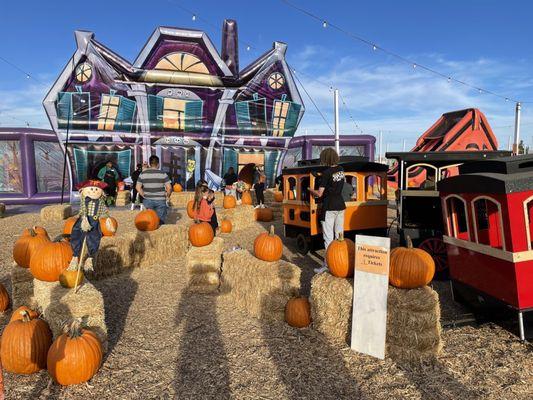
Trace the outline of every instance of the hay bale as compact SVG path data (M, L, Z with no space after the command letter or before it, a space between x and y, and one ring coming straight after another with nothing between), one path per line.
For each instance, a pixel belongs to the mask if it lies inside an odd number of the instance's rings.
M236 207L231 209L226 209L222 208L219 210L217 210L217 215L220 221L224 218L231 220L233 227L233 231L245 229L255 224L255 211L253 206L247 205L240 205Z
M187 253L186 260L186 267L188 282L188 291L195 292L208 293L217 291L219 286L219 278L221 266L222 254L224 246L224 240L217 236L210 245L202 247L191 247Z
M235 248L245 249L253 253L253 247L255 239L259 234L265 232L265 227L255 221L254 223L247 228L241 230L233 231L228 234L220 234L225 240L225 250L231 250Z
M11 297L13 310L23 305L29 306L33 306L33 294L34 290L33 285L33 277L29 270L30 269L20 267L14 264L11 274L11 283L12 293Z
M86 280L75 294L73 289L65 289L57 282L45 282L34 279L34 298L37 305L42 311L44 319L48 322L55 338L61 334L64 324L73 318L82 318L88 327L92 329L102 342L104 351L107 351L107 328L105 322L104 301L102 295L91 283Z
M442 348L440 317L440 306L437 293L428 286L417 289L405 290L389 286L388 297L387 316L386 355L395 361L414 365L435 360ZM310 301L314 328L323 334L330 342L342 345L351 342L351 323L353 295L353 281L349 279L336 278L328 273L324 273L312 277Z
M131 200L130 191L126 191L124 190L118 192L115 201L115 205L118 206L125 206L129 204L130 204Z
M300 288L300 268L293 264L282 260L271 263L259 260L246 250L238 250L229 252L223 254L223 261L220 290L224 294L223 298L252 316L263 319L283 321L285 305L289 299L298 295Z
M60 205L62 204L52 205L43 207L40 212L41 222L53 222L62 221L72 216L72 209L71 205L66 204Z

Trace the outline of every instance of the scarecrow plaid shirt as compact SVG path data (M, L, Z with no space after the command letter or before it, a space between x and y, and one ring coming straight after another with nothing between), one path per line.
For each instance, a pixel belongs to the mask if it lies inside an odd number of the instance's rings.
M96 201L91 199L90 198L87 202L86 198L82 198L82 201L80 207L79 216L82 217L87 216L92 219L96 220L103 217L109 217L109 211L106 205L103 197L102 197ZM95 213L96 206L98 202L98 209Z

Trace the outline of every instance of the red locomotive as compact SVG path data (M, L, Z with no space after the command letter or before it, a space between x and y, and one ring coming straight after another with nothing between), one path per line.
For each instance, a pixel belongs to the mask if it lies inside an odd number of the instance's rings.
M443 239L446 244L453 293L464 298L466 294L484 303L495 300L517 311L518 315L520 338L524 340L523 312L533 311L533 154L467 163L460 166L460 174L439 182L439 188L442 204L445 232Z

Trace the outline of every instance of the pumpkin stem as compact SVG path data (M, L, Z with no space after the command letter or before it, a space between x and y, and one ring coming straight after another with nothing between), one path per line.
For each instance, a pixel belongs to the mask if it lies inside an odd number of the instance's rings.
M70 324L65 325L64 331L71 339L78 337L82 335L81 329L82 327L82 318L74 318Z
M274 225L271 225L270 230L270 236L274 236L275 234L275 232Z
M36 227L34 226L33 228L32 226L29 230L30 236L33 237L37 236L37 234L34 228Z
M22 321L25 322L30 322L31 320L29 312L26 310L22 310L19 312L22 317Z
M413 244L411 238L408 236L406 236L406 240L407 248L411 249L413 248Z
M342 231L339 235L337 240L339 241L343 241L344 239L344 234Z

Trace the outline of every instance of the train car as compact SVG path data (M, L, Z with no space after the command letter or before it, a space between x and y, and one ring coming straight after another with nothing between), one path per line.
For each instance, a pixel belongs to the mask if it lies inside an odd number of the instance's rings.
M502 303L518 312L520 339L525 339L523 313L533 310L533 155L525 155L465 164L459 168L460 174L442 181L439 186L443 212L445 232L443 238L446 246L454 295L465 299L472 299L477 303L492 304L491 300Z
M407 235L411 238L413 245L426 251L432 255L436 266L436 279L448 278L448 265L445 245L442 239L443 230L441 202L439 196L440 180L459 174L459 166L466 162L499 158L508 156L512 153L505 151L461 151L459 152L389 152L385 154L387 158L396 160L399 174L398 187L396 192L397 212L397 227L401 245L405 245ZM421 182L418 178L422 171L427 179Z
M387 227L387 178L386 174L388 167L383 164L371 162L365 157L342 157L339 165L343 167L347 183L353 187L353 193L350 199L345 199L346 203L344 226L345 236L350 237L358 233L385 235ZM310 249L323 246L320 219L321 206L320 199L316 199L309 193L308 188L319 189L321 173L328 167L318 164L318 160L307 160L302 162L296 167L283 169L283 219L286 237L296 237L299 251L305 255Z

